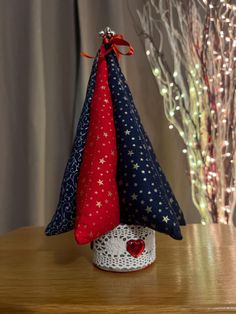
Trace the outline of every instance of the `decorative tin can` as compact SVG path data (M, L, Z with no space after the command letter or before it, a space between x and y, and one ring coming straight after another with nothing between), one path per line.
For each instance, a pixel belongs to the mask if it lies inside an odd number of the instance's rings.
M149 228L136 225L121 224L111 231L95 240L93 243L93 262L98 268L109 271L120 272L129 272L139 270L145 268L150 265L155 261L156 257L155 235L155 231Z

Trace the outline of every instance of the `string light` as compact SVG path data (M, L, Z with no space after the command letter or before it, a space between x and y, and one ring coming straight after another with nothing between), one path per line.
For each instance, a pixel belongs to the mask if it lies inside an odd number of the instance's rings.
M160 70L157 68L156 67L153 71L154 76L158 76L160 74Z
M231 110L232 103L236 103L236 94L234 90L235 83L236 41L236 6L222 0L216 5L210 0L201 0L206 5L204 13L199 9L196 0L189 0L192 4L187 7L182 6L181 1L171 2L171 9L178 14L173 14L181 27L172 33L164 18L166 6L157 3L158 10L151 10L153 5L150 0L145 5L146 9L140 20L144 31L148 35L145 40L146 47L150 47L146 52L150 64L158 65L153 68L153 74L163 96L166 116L170 123L168 129L176 128L184 142L185 148L182 149L182 153L187 155L194 204L201 214L201 221L203 225L211 221L231 224L233 215L233 201L236 197L235 193L235 157L236 145L233 122L236 118L236 112ZM166 68L165 52L156 37L163 35L163 25L171 42L170 48L173 50L172 59ZM154 24L157 19L163 23L160 28ZM151 16L159 11L158 16ZM191 41L188 35L191 30ZM158 33L153 34L158 28ZM203 54L204 60L200 58Z
M163 95L164 95L169 91L165 88L166 87L162 88L161 93Z
M229 143L226 139L224 142L223 140L223 145L226 146L230 145L229 144Z

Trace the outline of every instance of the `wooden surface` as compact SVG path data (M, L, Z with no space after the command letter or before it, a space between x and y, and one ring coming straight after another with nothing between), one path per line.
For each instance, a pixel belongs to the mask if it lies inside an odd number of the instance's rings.
M212 225L208 227L200 225L189 225L182 228L184 240L176 241L165 235L157 233L157 261L147 269L132 273L114 273L102 271L93 266L91 262L91 252L89 246L77 246L74 241L72 233L51 237L44 237L43 228L21 228L0 237L0 313L58 313L184 313L236 313L236 228L223 225Z

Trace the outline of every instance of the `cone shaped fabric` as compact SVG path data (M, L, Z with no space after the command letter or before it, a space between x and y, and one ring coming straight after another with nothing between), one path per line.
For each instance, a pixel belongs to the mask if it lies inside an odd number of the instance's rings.
M74 228L75 216L75 210L77 183L82 157L82 153L84 148L87 132L89 125L89 115L92 98L94 92L95 82L97 70L97 65L98 57L96 57L94 61L88 85L87 93L82 111L78 125L74 142L70 157L65 170L61 188L59 200L56 211L45 231L47 236L54 235L69 231Z
M66 168L62 184L58 207L51 221L46 230L46 235L54 235L74 229L75 238L78 244L85 244L115 228L120 223L141 225L167 234L176 239L182 239L180 226L185 224L184 216L165 176L157 160L150 141L143 128L126 81L122 73L115 53L111 51L110 45L104 58L105 46L102 45L99 56L94 62L84 106L78 127L71 155Z
M121 222L129 224L137 224L149 227L155 230L166 233L176 239L182 239L179 223L185 224L182 212L176 200L156 158L147 136L144 131L137 112L134 106L131 94L119 67L115 53L110 53L107 58L109 73L109 84L112 96L117 135L118 155L119 153L118 163L117 178L119 186L119 190L121 217Z
M186 225L186 224L183 213L177 201L167 180L165 175L160 166L158 162L151 143L144 129L142 124L138 113L133 101L132 95L126 80L122 72L118 61L117 58L113 52L108 58L108 67L110 63L109 61L113 62L116 66L116 72L119 78L120 82L122 82L123 91L125 91L125 96L129 102L131 107L134 112L134 117L139 128L141 133L142 133L144 142L146 142L146 146L148 147L150 153L150 157L154 166L161 177L161 180L164 185L166 194L168 199L170 200L171 206L175 213L177 218L180 225Z
M80 171L80 175L78 181L78 186L76 208L75 238L78 244L83 244L88 243L118 226L120 219L119 200L116 179L117 157L117 153L116 136L111 96L108 84L108 73L106 59L100 56L98 63L97 74L95 88L90 111L90 122ZM101 54L104 54L103 47L101 47Z

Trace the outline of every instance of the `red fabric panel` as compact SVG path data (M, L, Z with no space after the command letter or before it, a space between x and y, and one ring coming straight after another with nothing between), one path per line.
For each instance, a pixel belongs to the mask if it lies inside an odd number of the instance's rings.
M86 244L116 227L120 222L119 200L116 179L117 154L115 124L114 125L112 100L108 83L108 71L106 61L104 57L100 57L98 63L95 89L91 105L90 114L90 122L78 181L76 204L75 238L78 244ZM101 46L101 54L104 54L104 48Z

